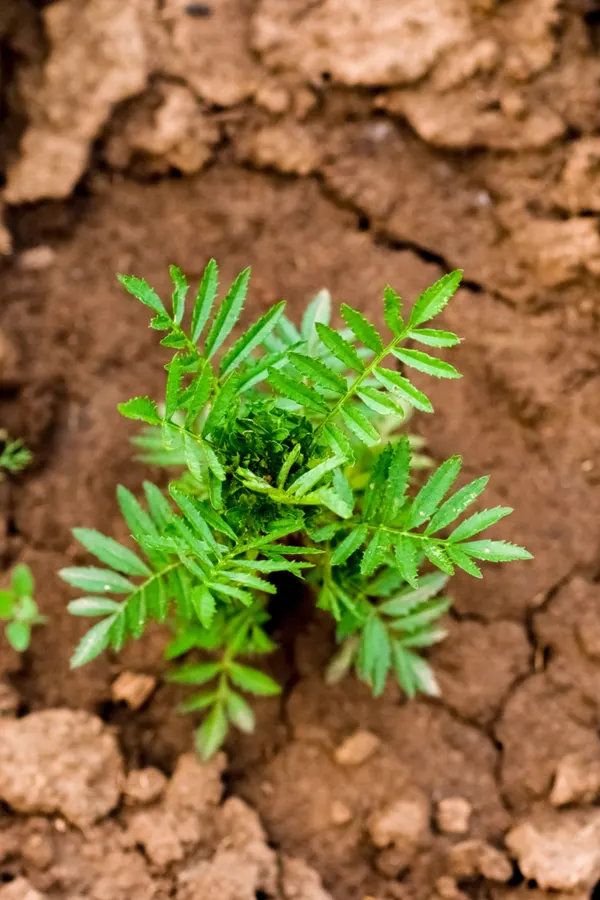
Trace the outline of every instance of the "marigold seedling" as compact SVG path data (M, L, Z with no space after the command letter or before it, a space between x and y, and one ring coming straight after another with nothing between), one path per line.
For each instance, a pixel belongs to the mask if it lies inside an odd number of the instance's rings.
M24 564L17 564L12 571L9 589L0 590L0 619L6 621L5 634L12 647L19 652L23 652L29 647L31 636L31 631L34 626L45 623L46 619L39 614L38 607L34 599L34 580L30 568Z
M189 327L183 326L188 284L180 269L172 266L173 296L169 308L143 279L120 275L124 287L152 311L151 327L164 334L160 344L173 350L162 404L142 395L120 405L122 415L146 423L137 445L147 459L179 470L167 496L148 482L143 503L121 486L117 497L137 552L91 529L75 529L75 537L104 565L64 568L62 577L85 594L70 604L72 614L99 618L76 649L71 665L81 666L109 647L118 651L129 637L139 637L150 620L170 623L174 634L166 652L169 659L187 658L169 675L171 681L197 688L181 709L205 715L196 737L200 753L207 758L223 744L230 725L251 732L255 717L244 695L274 695L281 687L255 665L254 659L275 649L268 631L270 597L276 590L269 576L283 571L308 580L319 608L333 616L340 648L326 675L336 681L352 668L379 695L391 672L407 695L439 692L434 675L420 651L445 637L440 621L452 602L441 593L456 567L481 578L479 563L530 559L530 553L516 545L478 535L512 511L504 507L470 513L488 482L484 476L452 492L462 467L458 455L443 462L426 479L413 477L425 462L418 442L401 431L410 409L432 413L432 402L409 378L411 370L446 379L460 378L457 369L428 350L454 347L460 339L450 332L428 327L459 287L461 272L450 272L425 291L407 314L397 293L389 287L384 290L383 315L387 330L383 334L360 312L345 304L341 306L342 329L331 326L331 297L323 290L308 306L299 329L285 316L283 302L273 306L232 343L229 339L242 314L250 273L244 269L218 304L218 268L211 259L193 301Z

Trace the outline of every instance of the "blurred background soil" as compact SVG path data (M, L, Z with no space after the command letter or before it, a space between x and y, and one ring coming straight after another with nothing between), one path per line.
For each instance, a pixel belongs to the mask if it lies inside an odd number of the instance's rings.
M0 900L174 898L178 900L453 900L592 896L600 874L600 434L600 7L592 0L223 0L201 3L163 0L2 0L0 11L0 207L0 423L28 443L36 459L27 473L0 484L0 551L5 570L20 559L34 568L41 611L51 619L22 659L1 646L0 737ZM165 292L171 262L196 279L214 254L226 280L247 264L254 266L247 320L283 296L294 319L320 287L377 317L382 287L389 282L408 299L451 268L465 268L465 286L445 315L445 324L465 339L452 357L465 379L428 385L437 415L414 420L435 459L463 453L468 476L493 472L488 501L517 508L503 532L535 553L534 563L493 568L482 583L455 578L448 640L429 654L442 686L443 700L405 703L392 686L377 702L354 680L326 689L321 673L332 647L331 631L299 594L278 602L274 614L282 649L272 665L286 685L283 698L260 703L256 737L231 740L224 760L202 768L189 756L194 722L175 715L176 690L159 682L164 637L158 630L124 652L71 673L67 661L83 627L65 613L69 594L55 570L80 557L69 530L79 524L124 537L114 498L116 482L138 490L144 477L165 478L131 459L131 426L116 413L119 400L161 390L164 360L144 312L117 287L114 271L138 273ZM145 701L134 710L120 699L116 678L151 675Z

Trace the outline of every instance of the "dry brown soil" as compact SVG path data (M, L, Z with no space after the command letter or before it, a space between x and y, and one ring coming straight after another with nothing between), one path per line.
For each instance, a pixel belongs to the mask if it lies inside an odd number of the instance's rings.
M174 898L178 900L455 900L480 897L541 900L559 890L590 897L600 875L600 490L600 55L600 12L594 0L224 0L195 5L176 0L3 0L0 12L0 172L4 173L5 228L0 232L0 424L28 442L36 458L28 472L0 484L0 552L5 570L19 559L32 565L42 611L50 619L21 659L1 644L0 793L0 900ZM444 318L465 340L452 357L465 379L429 386L438 414L416 420L434 458L463 453L468 475L493 472L488 501L516 507L503 532L535 553L534 563L494 568L482 583L456 578L448 640L431 654L444 699L406 704L393 687L377 702L354 680L326 689L321 675L332 646L331 630L300 596L276 603L275 618L282 649L273 665L286 686L283 698L260 703L258 735L229 742L226 761L202 769L190 757L193 723L174 714L175 690L161 684L137 712L114 700L111 685L123 670L160 676L163 635L157 631L119 655L70 673L67 660L83 628L65 613L69 592L54 573L80 556L69 530L83 524L122 537L113 491L118 482L138 491L144 477L162 478L131 459L130 426L116 414L118 400L161 389L163 360L144 310L129 301L114 281L115 270L142 274L158 289L167 290L167 266L174 262L195 278L214 254L226 279L250 262L254 270L248 318L283 296L297 318L305 301L321 287L375 315L382 287L389 282L409 298L445 271L463 266L466 284ZM359 728L378 736L365 761L343 765L335 749Z

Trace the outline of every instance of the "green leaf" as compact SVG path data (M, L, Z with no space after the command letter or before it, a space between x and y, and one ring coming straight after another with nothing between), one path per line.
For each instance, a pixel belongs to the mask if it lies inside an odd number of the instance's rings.
M219 697L218 691L211 691L206 693L199 693L183 701L177 705L177 711L181 714L187 714L205 709L215 704Z
M521 547L505 541L481 540L471 542L461 543L460 548L463 552L472 557L491 562L504 562L533 559L533 556L528 551Z
M417 587L418 555L414 540L407 536L403 536L398 539L395 548L395 556L396 564L405 580L413 587Z
M357 339L376 354L382 353L383 349L383 343L379 334L375 328L360 312L343 303L340 309L343 319L353 332Z
M223 595L226 597L236 599L243 603L247 607L252 605L254 598L250 592L240 589L230 584L216 581L214 579L209 582L208 586L215 592Z
M413 698L419 689L430 696L439 696L440 691L432 671L428 664L416 654L403 648L400 641L392 641L394 667L399 684L409 698Z
M6 590L0 590L0 619L7 619L12 618L16 599L12 591Z
M203 443L201 439L194 436L193 434L186 432L183 437L183 446L186 464L191 474L198 482L203 483L207 461Z
M202 685L211 681L222 671L222 664L218 662L207 662L203 663L191 663L180 666L167 674L166 680L171 683L191 685Z
M397 517L404 502L410 472L411 450L408 438L404 434L396 444L393 449L387 470L387 475L380 507L381 518L384 523L391 524Z
M24 622L13 621L6 625L5 632L6 636L13 649L19 652L24 652L29 647L31 632L30 625Z
M275 695L281 692L280 686L272 679L262 672L253 668L236 663L231 663L228 669L232 682L244 690L257 695L266 696Z
M493 508L481 511L474 514L462 522L452 533L449 539L452 543L465 540L470 537L490 527L506 516L513 512L512 508L499 506Z
M371 575L383 561L389 542L389 540L380 528L374 534L366 548L362 558L360 571L362 575Z
M143 486L150 513L157 527L162 531L174 515L168 502L160 489L150 482L144 481Z
M458 491L454 495L444 502L430 522L426 530L426 534L432 534L440 530L455 521L481 494L489 481L489 477L485 476L475 480Z
M379 432L359 410L352 406L342 408L341 413L342 419L349 430L365 444L370 447L377 445L380 441Z
M371 615L368 620L362 632L359 653L358 665L360 674L372 687L374 695L378 696L382 693L391 661L391 649L389 636L386 627L376 615Z
M141 506L131 492L121 485L117 486L117 496L120 508L132 535L136 541L148 536L158 536L158 532L152 519Z
M240 695L232 691L229 691L226 698L227 714L231 723L240 730L245 733L252 733L255 728L255 716L250 706Z
M71 668L77 668L89 662L96 657L108 646L109 640L109 633L115 620L114 616L109 616L96 624L87 632L80 642L70 661Z
M17 598L32 597L34 592L34 582L31 570L26 564L18 564L13 567L11 578L11 589Z
M289 475L291 469L297 460L301 453L301 445L296 443L290 452L286 456L277 477L277 487L282 490Z
M443 547L430 541L422 541L422 547L425 554L432 564L448 575L454 574L454 567Z
M205 585L200 585L192 590L191 595L192 604L201 623L204 627L209 628L213 621L216 609L216 604L213 596Z
M433 318L442 311L456 291L462 278L462 270L456 270L445 275L425 291L416 302L410 315L410 325L412 329Z
M406 522L406 528L411 529L419 526L426 522L435 512L456 479L460 471L462 463L461 457L455 456L442 463L429 479L417 495L411 506Z
M237 322L241 313L246 296L251 270L247 267L235 279L226 297L217 312L205 343L205 355L210 359L218 350L224 342Z
M135 590L135 586L122 576L110 570L93 567L68 567L60 570L59 574L62 579L74 586L90 592L107 593L111 592L118 593L129 593Z
M321 341L330 352L348 368L360 373L364 372L364 365L355 348L334 330L328 326L323 324L317 323L316 328L317 333Z
M116 541L92 529L76 528L72 530L76 539L90 552L102 562L119 572L130 575L150 575L151 571L146 564L139 559L136 554Z
M217 395L203 427L203 435L211 434L223 421L231 412L239 392L239 377L237 373L233 372L224 383Z
M380 415L386 416L391 414L405 416L405 411L400 401L392 394L387 394L382 391L369 387L363 387L357 392L357 396L371 409Z
M454 333L441 330L431 329L416 329L409 332L408 337L427 345L440 348L453 347L460 343L460 338Z
M278 370L271 369L268 376L269 383L275 390L283 396L315 412L326 414L328 410L327 404L314 388L309 387L296 380L277 371Z
M431 600L423 604L411 614L397 617L391 622L389 627L395 630L410 632L418 631L422 628L429 625L444 614L445 614L451 605L451 601L447 598L442 597L435 600Z
M121 604L108 598L95 596L83 597L69 603L68 610L72 615L89 617L110 615L121 611Z
M345 379L338 375L320 361L311 358L305 355L291 351L288 355L288 357L292 365L298 372L312 380L322 388L337 394L345 394L347 391L347 385Z
M421 411L429 413L433 412L433 407L427 396L417 389L409 380L402 376L398 372L381 367L377 367L374 371L375 378L385 387L389 390L394 392L407 402L412 406Z
M363 545L368 533L368 526L364 524L355 527L335 549L331 558L331 565L335 566L343 563Z
M181 270L176 266L172 265L170 268L170 274L174 287L172 298L173 310L173 316L176 323L180 324L183 318L185 307L185 300L189 287L185 276Z
M206 761L212 757L224 742L228 731L228 721L222 705L218 702L213 708L196 733L196 747L202 759Z
M270 594L277 594L277 587L269 582L250 572L242 572L230 570L222 574L229 580L238 583L253 589L266 592Z
M123 403L118 404L118 409L121 415L129 419L140 420L150 424L158 424L162 421L158 411L156 403L146 396L140 396L132 399Z
M402 336L404 325L401 315L402 302L400 297L389 285L384 290L384 318L388 327L396 337Z
M162 302L153 289L149 286L145 280L132 276L119 274L117 277L126 290L145 305L154 310L157 314L162 314L168 317L168 314Z
M408 349L392 350L393 355L405 364L417 370L436 377L454 379L462 377L460 373L450 364L421 351Z
M180 394L183 371L182 361L180 355L175 355L168 366L168 373L166 390L165 409L165 419L170 421L174 414L180 408Z
M327 474L345 463L345 457L341 456L337 456L323 461L293 481L289 487L287 493L292 494L299 498L303 497L306 494Z
M184 514L188 521L213 551L217 552L218 549L216 541L204 517L204 513L205 507L201 507L196 499L176 484L172 484L169 490L170 494Z
M217 294L218 284L218 268L215 260L211 259L205 268L195 301L192 318L192 342L197 343L208 320Z
M184 424L187 429L191 428L194 424L199 415L203 412L206 405L210 398L213 384L213 373L210 365L207 361L203 367L202 371L197 377L193 383L191 392L187 401L187 410Z
M471 559L467 554L462 551L459 545L448 543L445 547L445 551L452 562L468 574L474 577L481 579L483 576L480 569Z
M417 648L430 647L440 642L446 638L447 634L447 630L439 626L431 626L403 636L399 640L400 645L405 648Z
M405 616L414 609L437 595L448 582L447 576L438 572L427 574L420 579L415 589L404 589L391 599L380 604L378 608L380 613L394 617Z
M320 290L307 307L302 320L301 329L301 336L307 343L307 347L309 354L314 355L316 348L316 339L315 330L321 325L328 326L331 314L331 296L327 290Z
M270 309L241 336L234 346L224 357L221 364L221 374L224 378L240 365L264 340L273 330L281 317L285 306L285 301L281 301Z

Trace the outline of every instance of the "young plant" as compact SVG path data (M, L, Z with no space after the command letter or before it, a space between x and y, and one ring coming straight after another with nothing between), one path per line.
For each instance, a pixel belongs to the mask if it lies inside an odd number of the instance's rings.
M75 529L75 537L106 566L64 568L62 577L86 595L70 604L72 614L101 618L84 636L72 659L73 667L88 662L108 647L118 651L129 637L139 637L150 620L169 623L174 633L166 655L175 660L197 650L170 675L171 680L198 689L182 708L206 714L196 738L200 752L207 757L223 743L230 724L251 732L255 719L244 694L277 694L279 685L254 665L254 658L275 649L268 631L269 597L277 591L269 576L282 571L303 578L313 587L317 606L334 617L340 648L327 673L334 681L352 668L379 695L391 671L407 695L438 692L434 675L420 651L445 637L440 621L451 601L439 594L456 566L477 578L482 576L476 561L498 562L529 559L531 554L514 544L477 536L512 511L504 506L467 514L486 486L487 477L480 477L450 494L462 468L458 455L444 461L420 486L414 486L414 469L423 464L414 440L399 431L411 409L432 413L432 402L407 377L411 369L440 378L460 378L454 366L412 345L446 349L459 343L457 335L428 326L457 290L462 273L452 271L423 293L404 317L400 297L388 286L383 293L383 315L388 333L384 335L360 312L345 304L340 309L346 328L332 328L330 296L322 291L306 309L299 331L284 313L284 303L277 303L222 352L241 315L250 274L246 268L216 307L218 274L215 260L208 263L193 303L189 325L183 325L188 283L180 270L172 266L173 296L169 310L147 282L131 276L119 276L125 288L152 311L151 327L165 334L160 343L174 352L168 364L164 404L141 396L120 405L121 414L150 426L137 443L153 461L182 468L185 473L171 483L168 498L154 484L144 483L145 505L121 486L117 496L137 553L92 529Z
M23 652L29 647L32 627L46 622L45 617L39 615L38 607L34 599L34 581L30 568L24 564L19 564L14 567L11 576L10 587L5 590L0 590L0 619L7 621L5 628L5 634L12 647L19 652Z
M21 471L28 466L32 458L32 454L24 445L23 441L19 439L15 440L10 440L6 432L0 428L0 444L2 444L0 451L0 480L2 477L3 471L13 474Z

